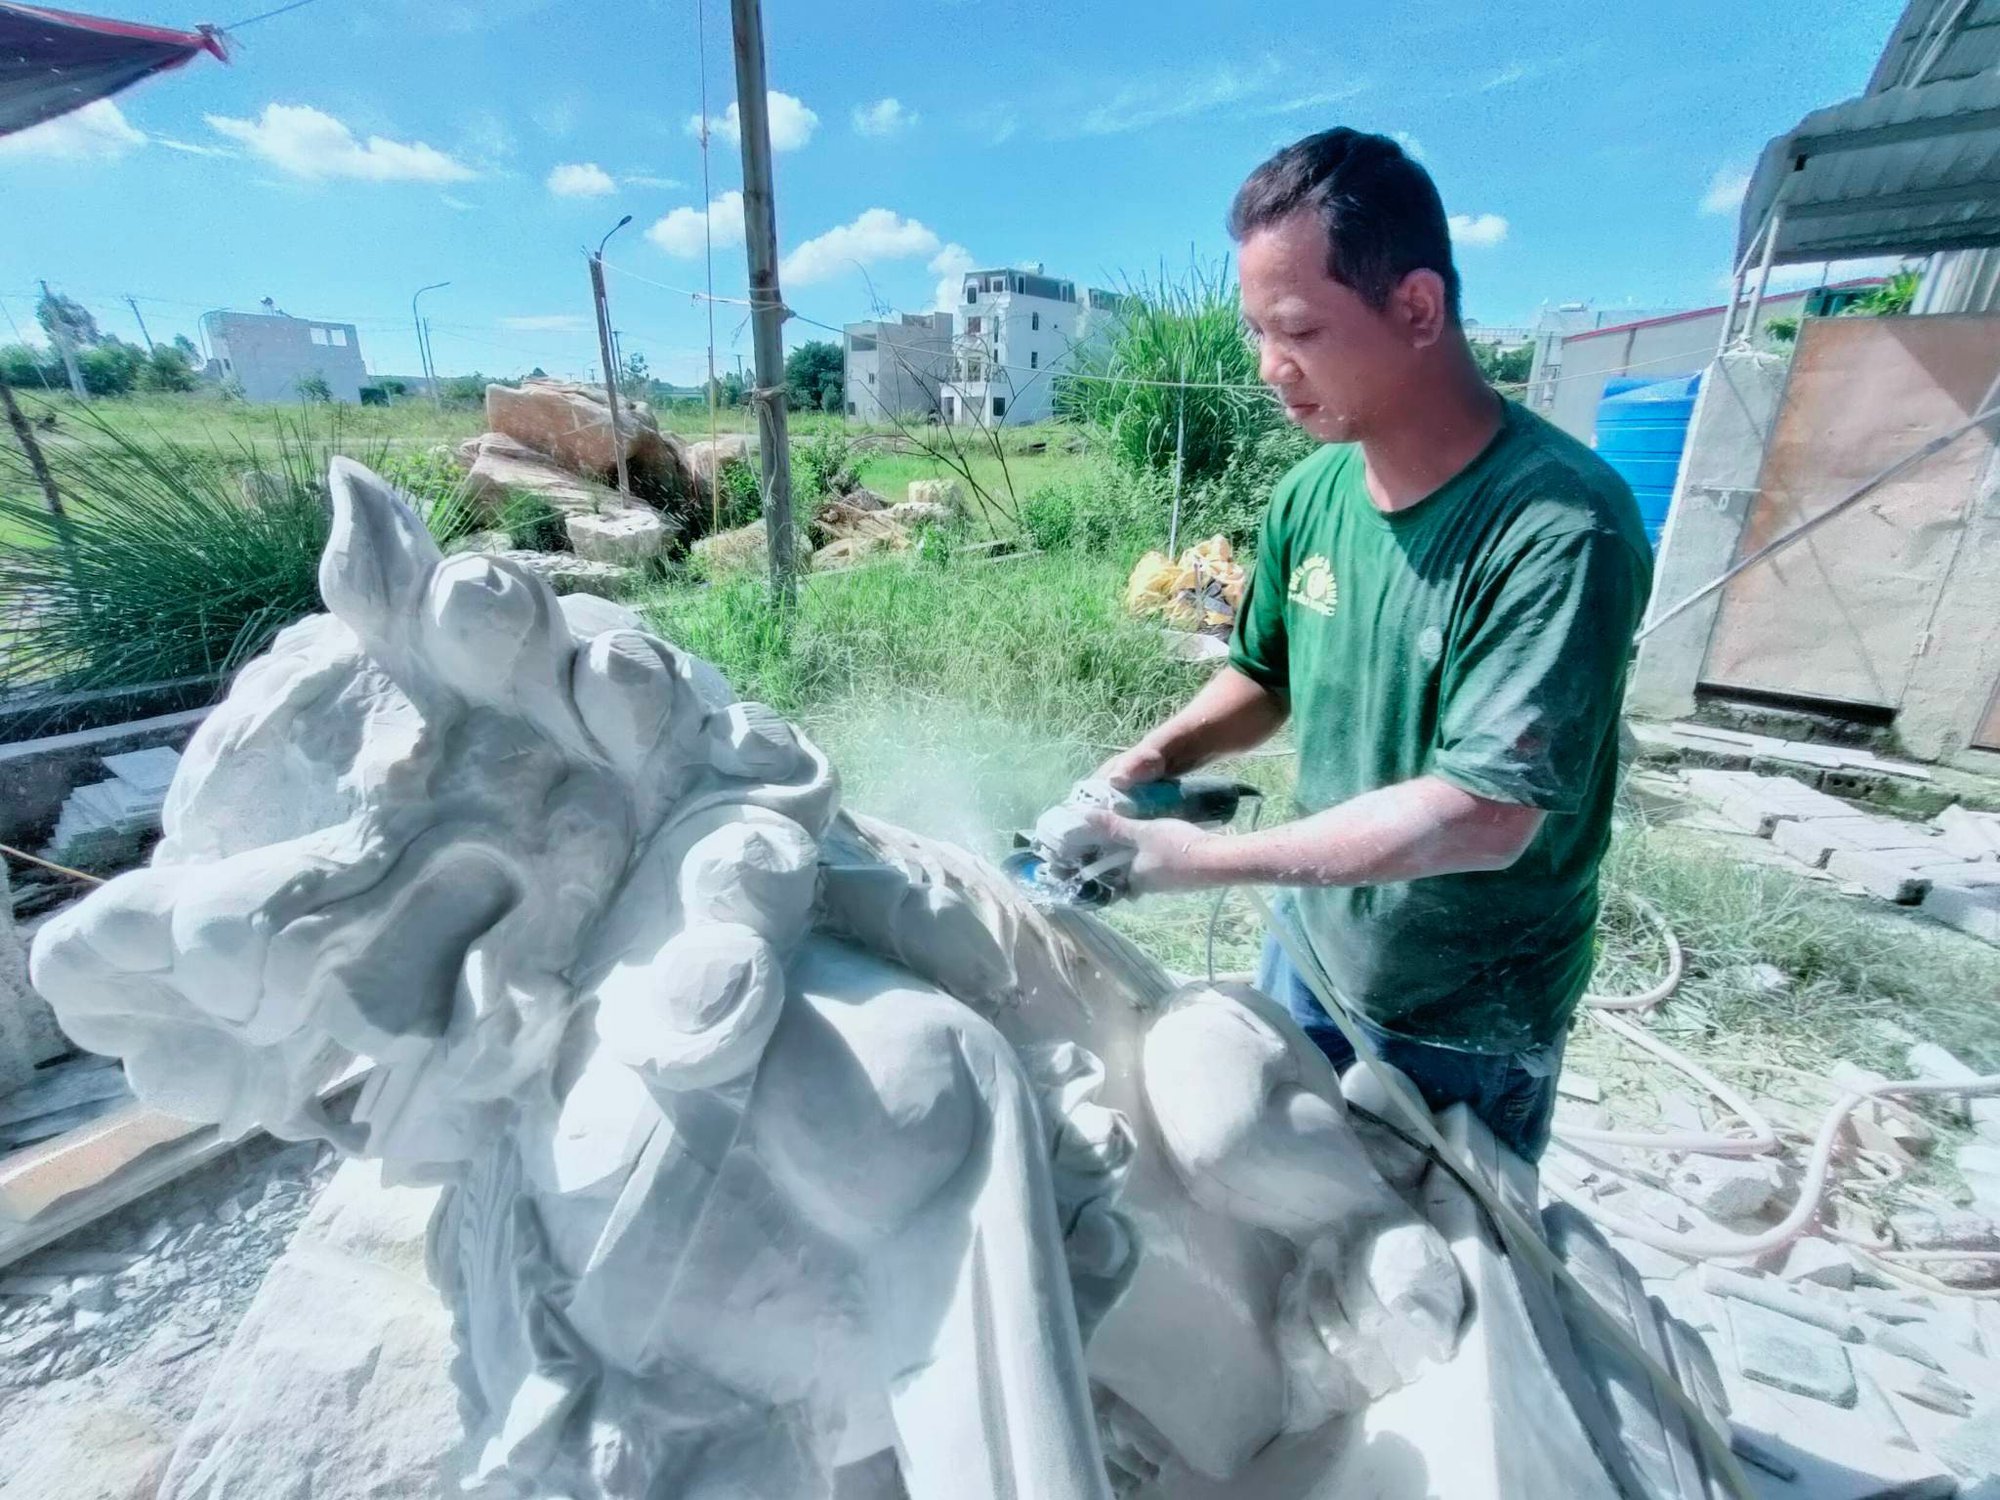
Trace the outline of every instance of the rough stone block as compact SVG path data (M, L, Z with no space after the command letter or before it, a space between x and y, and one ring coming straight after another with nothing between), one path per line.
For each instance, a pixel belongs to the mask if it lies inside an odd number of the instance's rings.
M457 1393L447 1373L453 1354L450 1315L423 1274L424 1236L437 1190L384 1188L377 1164L355 1162L342 1167L289 1248L265 1280L179 1443L159 1492L160 1500L218 1500L308 1493L320 1500L452 1493L461 1430Z
M1944 845L1963 858L1978 860L2000 861L2000 814L1972 810L1957 804L1940 811L1933 820Z
M1822 1330L1746 1302L1729 1301L1728 1319L1739 1369L1743 1375L1781 1390L1848 1408L1855 1406L1857 1392L1853 1369L1844 1343Z
M1850 1289L1854 1285L1855 1274L1852 1260L1839 1246L1815 1236L1806 1236L1793 1244L1778 1274L1786 1282L1806 1282L1843 1290Z
M1741 1219L1759 1212L1769 1201L1779 1187L1769 1162L1700 1156L1690 1156L1671 1182L1677 1195L1712 1218L1726 1221Z
M2000 1398L1989 1395L1976 1406L1961 1425L1938 1444L1938 1454L1967 1480L1968 1487L1983 1484L2000 1484Z
M1789 777L1722 772L1690 772L1688 781L1698 797L1710 803L1724 820L1760 836L1770 836L1779 821L1853 816L1853 810L1845 803Z
M11 898L4 864L0 864L0 1095L5 1095L28 1080L36 1065L68 1050L69 1045L56 1023L53 1012L29 984L26 951L14 924Z
M1931 879L1917 870L1906 856L1895 853L1836 848L1827 856L1826 869L1837 878L1858 884L1870 894L1897 904L1914 904L1922 899L1931 887Z
M1978 887L1934 881L1924 894L1921 907L1924 914L1956 930L1990 944L2000 946L2000 887L1986 886Z
M573 552L587 561L634 566L642 565L658 556L667 539L667 527L659 516L648 510L627 508L601 514L575 514L566 518L565 527Z

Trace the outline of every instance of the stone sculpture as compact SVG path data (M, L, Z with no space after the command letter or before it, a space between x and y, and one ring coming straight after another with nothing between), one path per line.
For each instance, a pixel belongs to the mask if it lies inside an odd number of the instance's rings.
M1350 1126L1334 1074L1276 1006L1248 989L1174 986L1160 968L1091 919L1036 912L983 860L840 812L835 771L808 739L604 600L556 596L503 558L441 555L398 495L360 465L336 459L321 614L289 628L240 678L188 747L152 864L112 881L36 935L32 976L79 1044L121 1057L143 1099L227 1129L329 1139L405 1180L448 1183L431 1230L431 1274L453 1311L472 1485L489 1496L804 1496L829 1494L838 1469L889 1452L914 1500L1095 1497L1138 1489L1163 1462L1224 1480L1279 1434L1319 1428L1451 1352L1463 1307L1459 1272L1441 1241L1378 1176ZM320 1100L358 1059L373 1065L349 1116Z

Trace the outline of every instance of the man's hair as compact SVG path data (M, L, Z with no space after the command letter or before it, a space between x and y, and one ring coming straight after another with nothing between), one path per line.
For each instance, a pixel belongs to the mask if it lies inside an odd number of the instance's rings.
M1327 236L1327 273L1378 310L1384 308L1397 285L1413 270L1432 270L1444 280L1449 318L1460 321L1460 284L1452 258L1449 228L1441 199L1428 173L1391 138L1340 127L1309 136L1278 151L1254 170L1239 189L1231 205L1226 226L1236 242L1301 210L1313 213Z

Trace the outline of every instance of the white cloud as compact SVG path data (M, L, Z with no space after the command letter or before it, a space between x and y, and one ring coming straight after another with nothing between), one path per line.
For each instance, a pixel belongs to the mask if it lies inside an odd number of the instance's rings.
M895 97L886 97L868 105L856 107L852 113L853 128L859 135L878 138L890 137L914 127L919 121L918 114L904 106Z
M1730 167L1723 167L1715 173L1701 201L1701 212L1706 215L1731 216L1736 214L1751 182L1751 173Z
M1529 79L1537 70L1516 61L1491 75L1477 86L1480 92L1497 90Z
M315 180L335 178L377 181L455 182L475 178L473 168L422 142L401 142L377 135L360 141L343 121L310 106L269 103L256 120L213 115L204 118L219 133L248 147L253 153L292 176Z
M964 273L976 268L977 262L965 247L954 241L943 246L928 264L927 269L941 278L936 284L933 311L955 311L962 296Z
M1421 141L1409 132L1400 130L1393 133L1393 137L1409 157L1420 162L1425 160L1427 154Z
M1509 222L1502 216L1491 212L1474 215L1457 214L1449 217L1449 228L1454 244L1468 248L1488 248L1496 246L1505 240L1509 231Z
M505 316L499 320L502 326L510 330L532 332L578 332L586 330L591 326L590 320L579 314L531 315Z
M719 248L740 245L744 239L744 213L743 194L731 190L711 201L706 212L690 206L676 207L647 229L646 237L667 254L686 259L698 258L705 252L704 227L710 225L714 245Z
M767 92L767 108L772 149L776 154L801 148L809 142L819 123L818 115L797 98L776 90ZM732 144L741 144L741 125L738 105L733 101L722 116L709 116L708 125L712 137L718 137ZM688 134L698 139L702 131L703 117L698 113L688 119L686 129Z
M475 207L473 203L449 194L441 195L440 200L444 206L460 212L467 212L474 211Z
M223 148L204 145L163 136L151 136L151 143L176 152L203 157L226 158L234 157L235 153Z
M612 194L618 185L612 177L594 162L558 164L549 172L545 185L551 194L561 197L599 197Z
M0 156L70 161L114 161L147 144L148 137L129 123L114 102L103 99L20 132L0 138Z
M934 254L942 248L938 236L925 225L882 208L869 208L850 223L840 225L795 247L781 262L780 277L788 284L804 284L829 279L857 264L865 267L878 261Z
M1226 64L1205 69L1195 75L1151 79L1126 83L1111 90L1108 96L1075 119L1072 133L1089 137L1147 128L1232 105L1264 94L1283 77L1283 66L1275 58L1266 58L1249 66ZM1307 101L1301 99L1297 107L1306 107Z
M627 172L620 174L619 180L624 186L661 190L672 190L685 186L680 180L646 173Z

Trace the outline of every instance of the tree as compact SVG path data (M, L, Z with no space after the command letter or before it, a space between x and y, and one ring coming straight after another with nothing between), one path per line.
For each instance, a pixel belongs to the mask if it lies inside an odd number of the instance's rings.
M619 390L628 400L643 400L649 392L650 382L648 362L643 354L636 351L625 355L618 382Z
M717 405L725 407L738 407L744 404L747 392L744 379L740 373L729 372L717 378L714 384Z
M1496 345L1485 342L1475 342L1471 346L1475 360L1488 382L1496 386L1520 386L1526 383L1532 366L1534 346L1526 344L1503 350Z
M144 350L113 339L105 339L93 347L82 348L78 353L78 363L86 391L93 395L114 396L130 394L137 384L140 372L147 362Z
M172 346L181 353L190 368L199 371L205 363L196 345L184 334L176 334L172 341Z
M168 393L191 392L197 385L196 373L188 356L177 344L157 344L137 370L137 386L141 391Z
M0 372L9 384L19 388L37 388L48 390L60 387L66 378L59 356L52 347L15 344L0 347Z
M300 378L296 383L296 389L302 401L311 404L324 404L333 402L333 395L330 385L322 373L315 371Z
M1907 314L1919 288L1920 274L1915 268L1896 271L1881 284L1853 302L1844 312L1849 316L1890 316Z
M94 346L105 340L93 316L83 305L71 298L58 293L46 292L36 303L35 317L53 343L65 339L78 349Z
M785 370L788 406L794 410L840 411L843 394L843 354L840 345L828 340L807 341L793 349L787 357Z

